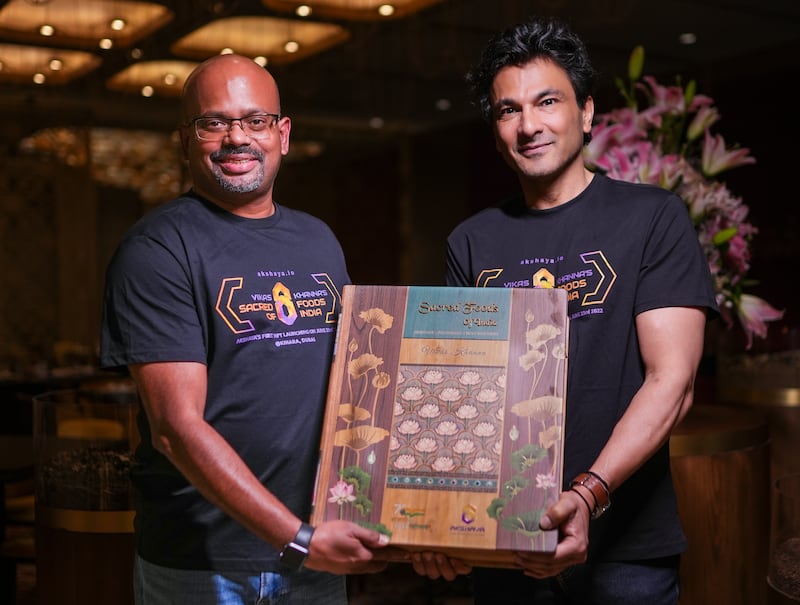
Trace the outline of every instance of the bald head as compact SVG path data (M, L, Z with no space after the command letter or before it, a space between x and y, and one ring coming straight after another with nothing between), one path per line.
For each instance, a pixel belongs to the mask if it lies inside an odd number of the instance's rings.
M199 108L203 100L213 99L216 93L235 95L238 88L258 89L267 97L272 99L269 112L280 114L280 99L277 84L269 72L248 57L234 54L224 54L211 57L197 66L187 78L184 84L181 102L181 119L185 123L201 114Z
M291 127L290 117L282 116L277 83L265 69L247 57L232 54L215 56L198 65L185 81L181 104L182 123L179 129L182 147L194 190L221 207L242 216L255 217L270 216L274 210L272 190L283 157L288 153ZM200 117L228 123L227 131L218 130L210 137L198 135L197 124ZM251 130L251 124L257 124L258 131Z

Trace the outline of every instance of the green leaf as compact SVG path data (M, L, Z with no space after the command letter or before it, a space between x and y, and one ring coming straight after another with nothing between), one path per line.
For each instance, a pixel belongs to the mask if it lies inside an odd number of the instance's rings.
M691 80L687 85L684 94L684 98L687 109L696 95L697 88L697 84L695 80Z
M736 235L739 227L733 226L726 229L721 230L713 236L712 241L715 246L719 246L726 243Z
M530 467L547 456L548 451L537 444L527 444L522 448L512 453L510 458L512 467L517 472L523 473Z
M491 519L499 520L502 511L506 504L506 500L502 498L496 498L492 500L492 501L486 512Z
M626 83L619 77L615 75L614 80L616 85L619 92L624 99L628 107L635 109L637 105L636 100L632 95L626 88Z
M544 513L544 509L525 512L503 519L501 523L501 527L506 530L520 533L529 537L532 537L542 533L539 524L541 517Z
M358 510L362 516L367 517L372 510L373 504L371 500L362 494L359 494L356 499L351 505Z
M520 475L515 475L503 484L503 491L508 497L513 498L525 488L529 485L530 481L526 478Z
M382 534L392 537L392 531L382 523L375 523L364 521L359 521L356 523L360 526L377 531Z
M633 82L638 81L641 76L643 68L645 56L645 52L643 46L640 45L635 47L631 53L628 64L628 76L630 81Z
M371 483L371 476L358 466L351 466L340 470L339 475L342 480L353 485L357 493L364 493L368 491Z

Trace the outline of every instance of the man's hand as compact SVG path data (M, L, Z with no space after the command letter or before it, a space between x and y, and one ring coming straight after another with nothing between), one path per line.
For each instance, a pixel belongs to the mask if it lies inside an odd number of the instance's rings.
M374 573L382 571L386 568L390 560L402 560L403 555L392 548L387 548L389 541L388 536L347 521L329 521L316 526L310 545L310 552L304 566L314 570L340 574L353 574Z
M559 528L559 539L554 553L536 553L519 551L514 554L514 562L521 567L526 575L536 578L544 578L554 576L570 566L585 562L587 556L589 524L589 513L586 505L579 495L572 491L568 490L561 493L560 500L550 507L539 523L541 528L547 530Z
M440 578L450 581L454 580L459 575L464 575L471 572L472 566L459 559L454 559L437 552L424 551L411 553L411 560L413 568L418 574L434 580Z

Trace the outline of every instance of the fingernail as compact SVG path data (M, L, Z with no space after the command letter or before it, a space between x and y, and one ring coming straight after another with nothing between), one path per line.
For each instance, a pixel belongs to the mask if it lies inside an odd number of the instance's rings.
M379 544L382 546L388 545L390 541L390 539L387 535L383 534L379 534Z

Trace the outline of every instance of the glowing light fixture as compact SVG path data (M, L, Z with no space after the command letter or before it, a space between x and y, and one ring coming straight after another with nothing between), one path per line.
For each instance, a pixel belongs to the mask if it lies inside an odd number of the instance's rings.
M88 52L9 44L0 44L0 81L28 84L32 83L57 85L64 84L85 74L97 68L101 62L98 57Z
M261 0L266 7L283 12L294 12L301 16L305 16L301 10L308 14L312 13L321 17L352 20L378 20L405 17L443 0L378 0Z
M173 19L174 13L161 3L121 0L61 0L43 3L32 3L28 0L9 0L0 11L0 35L5 39L27 43L40 43L42 36L48 36L48 43L83 48L96 48L102 38L113 40L113 46L126 47L151 34Z
M112 90L150 97L156 95L174 97L180 96L184 81L197 64L196 62L164 60L166 61L145 61L133 64L111 77L107 82L107 87Z
M292 62L327 49L346 40L350 36L346 29L334 24L255 16L217 19L181 38L171 46L171 50L175 55L187 58L201 60L222 52L233 52L253 58L261 57L275 64Z

